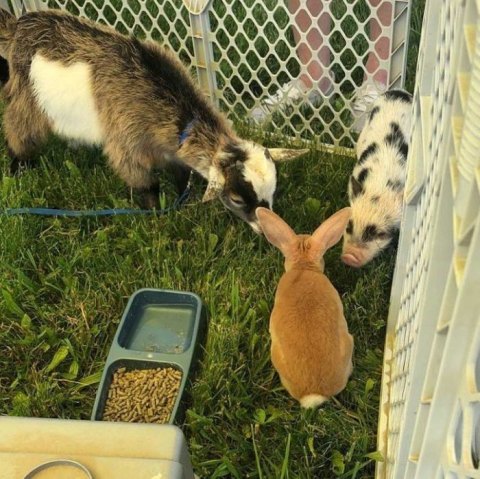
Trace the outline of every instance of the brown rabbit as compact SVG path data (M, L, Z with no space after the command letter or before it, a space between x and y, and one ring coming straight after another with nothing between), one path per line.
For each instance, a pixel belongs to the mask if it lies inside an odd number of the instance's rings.
M279 249L285 257L285 272L279 282L270 321L271 349L271 359L284 387L305 408L318 406L344 389L352 370L353 337L349 334L340 297L335 288L324 274L324 253L341 239L351 214L350 208L345 208L337 212L320 225L312 235L298 235L276 214L265 208L257 208L256 213L260 226L268 241Z

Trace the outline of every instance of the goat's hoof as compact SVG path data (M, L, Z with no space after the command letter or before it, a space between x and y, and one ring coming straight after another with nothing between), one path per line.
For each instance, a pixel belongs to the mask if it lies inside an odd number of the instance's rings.
M9 169L10 171L11 176L16 176L20 175L23 171L30 169L32 167L31 163L27 161L23 161L16 158L11 161Z
M160 208L160 203L158 195L152 196L154 195L141 195L138 201L139 206L143 209L155 209L159 210Z

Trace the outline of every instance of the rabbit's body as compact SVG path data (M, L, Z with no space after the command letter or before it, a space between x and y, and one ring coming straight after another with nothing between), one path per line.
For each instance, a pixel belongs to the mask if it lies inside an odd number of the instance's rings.
M339 295L327 277L319 271L293 268L283 275L279 282L270 321L270 331L272 343L271 350L272 361L280 376L283 384L292 396L299 401L310 395L321 395L325 399L338 393L345 388L352 366L353 338L348 332L348 327L343 315L343 308ZM322 360L318 361L320 349Z
M271 360L285 388L304 407L318 406L330 397L342 391L345 387L352 370L353 338L349 333L343 311L343 307L339 294L323 272L323 253L340 240L350 216L350 208L345 208L328 219L311 235L297 235L284 221L271 211L258 207L257 216L261 227L267 239L281 250L285 257L285 272L279 282L270 321L271 347Z

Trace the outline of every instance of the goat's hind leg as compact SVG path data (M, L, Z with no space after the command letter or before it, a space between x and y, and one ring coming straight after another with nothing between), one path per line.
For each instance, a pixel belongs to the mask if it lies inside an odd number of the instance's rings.
M32 156L37 148L44 142L50 130L49 122L45 115L39 110L33 98L25 98L24 96L13 100L7 104L4 115L4 128L7 147L7 153L11 160L10 169L11 174L16 174L23 168L29 166Z

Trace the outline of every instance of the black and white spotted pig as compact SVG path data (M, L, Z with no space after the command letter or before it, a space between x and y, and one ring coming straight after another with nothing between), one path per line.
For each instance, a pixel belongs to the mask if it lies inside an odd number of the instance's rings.
M380 96L373 105L366 124L359 137L356 150L358 159L349 182L348 191L352 214L344 235L342 261L351 267L361 267L371 260L389 244L399 227L403 208L403 197L406 173L406 163L410 137L410 130L412 111L412 98L410 94L401 90L390 90Z

